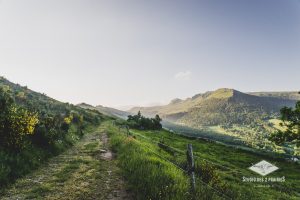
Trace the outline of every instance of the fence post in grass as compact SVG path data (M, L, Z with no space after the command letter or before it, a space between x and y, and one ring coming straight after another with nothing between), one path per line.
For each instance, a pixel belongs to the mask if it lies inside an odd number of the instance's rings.
M194 160L192 144L188 144L187 147L187 158L188 168L188 172L190 176L191 187L191 191L194 196L195 192L195 164Z

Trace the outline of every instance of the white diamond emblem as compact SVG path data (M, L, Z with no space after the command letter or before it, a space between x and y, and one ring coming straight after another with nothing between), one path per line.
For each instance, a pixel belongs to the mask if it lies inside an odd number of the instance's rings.
M264 160L262 160L262 161L250 167L249 169L263 176L265 176L275 171L279 168L272 164Z

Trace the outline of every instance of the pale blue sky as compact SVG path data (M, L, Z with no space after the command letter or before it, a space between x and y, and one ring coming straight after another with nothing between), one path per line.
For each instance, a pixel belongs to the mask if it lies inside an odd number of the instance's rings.
M108 106L133 105L142 105L159 102L165 103L176 97L183 98L199 93L223 87L234 88L243 91L274 91L299 90L300 80L300 1L296 0L211 0L201 1L165 0L137 1L129 0L85 0L79 1L47 0L0 0L0 74L12 81L24 85L62 101L74 103L85 102L95 105L100 104Z

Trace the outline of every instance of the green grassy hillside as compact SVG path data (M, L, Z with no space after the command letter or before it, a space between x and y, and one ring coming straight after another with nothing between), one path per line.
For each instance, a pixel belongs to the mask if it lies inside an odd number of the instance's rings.
M112 148L118 153L118 157L123 174L129 182L129 186L137 195L138 199L188 199L193 196L190 190L189 181L189 176L184 172L186 168L186 144L193 144L196 167L196 188L195 199L239 199L244 200L249 199L299 199L300 195L300 183L299 164L288 162L279 157L274 157L270 155L261 155L254 152L226 146L204 140L198 140L192 139L175 134L165 130L159 131L152 131L130 130L131 136L127 137L125 131L120 133L118 127L108 124L107 125L111 138ZM251 183L243 181L243 177L256 177L261 178L261 176L249 170L248 168L264 159L280 168L280 169L263 178L285 178L285 182ZM158 145L159 142L165 144L163 148Z
M78 104L77 106L85 109L96 110L108 116L123 118L127 118L127 117L130 113L113 108L101 106L102 105L94 106L84 103L80 103L82 104Z
M295 100L299 101L300 99L300 97L299 92L294 91L292 92L253 92L248 94L264 97L273 97L285 99Z

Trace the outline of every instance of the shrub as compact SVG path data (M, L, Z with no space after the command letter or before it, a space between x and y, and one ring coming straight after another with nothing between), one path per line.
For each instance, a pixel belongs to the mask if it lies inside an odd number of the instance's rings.
M127 120L128 124L131 128L135 128L145 130L143 129L154 130L158 130L162 129L162 127L161 123L162 119L158 116L160 115L156 115L155 118L147 118L141 115L141 114L140 110L137 115L129 115Z
M33 134L35 127L39 121L36 113L32 113L21 107L16 106L13 99L9 93L10 92L4 91L2 88L0 91L0 135L1 147L9 149L13 151L19 151L24 147L25 143L24 141L27 135Z

